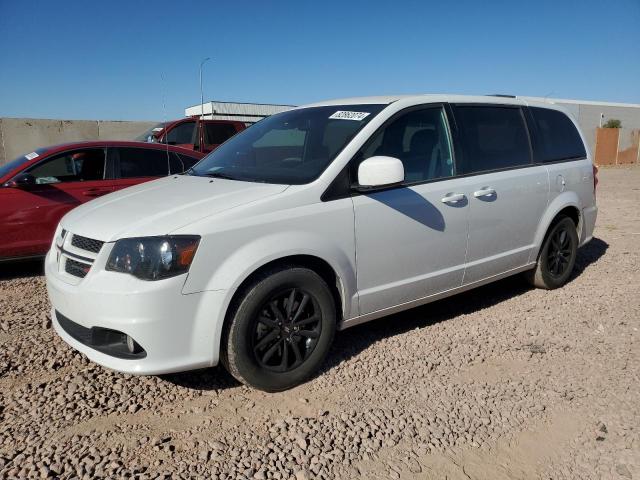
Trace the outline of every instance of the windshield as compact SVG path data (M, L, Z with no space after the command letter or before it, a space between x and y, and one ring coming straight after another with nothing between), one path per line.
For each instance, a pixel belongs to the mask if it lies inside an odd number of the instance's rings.
M43 154L47 149L45 148L35 149L34 151L24 155L22 155L11 161L10 162L0 166L0 179L6 175L10 172L29 161Z
M155 142L154 138L155 138L154 134L160 133L165 127L166 123L158 123L141 134L134 139L135 141L148 142Z
M192 168L188 173L192 175L205 176L213 176L244 181L284 184L303 184L308 183L318 177L354 135L387 105L337 105L305 108L284 112L264 119L228 140Z

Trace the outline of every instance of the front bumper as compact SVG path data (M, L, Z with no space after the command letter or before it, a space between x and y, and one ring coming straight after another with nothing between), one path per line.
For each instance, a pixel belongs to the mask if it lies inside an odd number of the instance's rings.
M182 290L186 276L182 275L158 281L141 281L130 275L105 271L103 267L110 251L105 245L87 275L82 279L70 278L58 265L55 251L50 251L45 260L45 270L47 289L52 308L51 313L53 326L60 337L67 343L84 354L93 361L110 369L133 374L161 374L213 366L218 363L221 325L224 317L226 291L207 291L183 295ZM82 327L113 330L130 336L143 348L146 355L134 358L124 358L101 351L70 335L62 328L56 312Z

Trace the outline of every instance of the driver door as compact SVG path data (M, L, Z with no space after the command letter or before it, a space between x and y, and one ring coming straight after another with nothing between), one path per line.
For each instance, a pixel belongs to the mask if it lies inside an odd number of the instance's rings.
M450 132L444 105L415 107L401 112L387 122L357 154L352 165L352 178L357 178L357 167L363 159L380 155L398 158L404 163L405 181L399 186L372 193L364 193L353 197L355 217L357 279L361 315L366 314L416 300L461 286L465 267L469 205L458 179L451 178L455 175Z

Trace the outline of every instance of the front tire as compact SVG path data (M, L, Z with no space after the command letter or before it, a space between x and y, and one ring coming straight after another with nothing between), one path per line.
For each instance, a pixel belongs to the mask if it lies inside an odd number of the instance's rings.
M334 298L325 281L316 272L300 267L282 267L257 277L245 290L228 320L223 338L221 360L229 372L242 383L261 390L272 392L286 390L302 383L316 372L326 357L334 336L336 324L336 312Z
M575 224L569 217L561 216L550 228L542 247L535 268L526 274L527 279L534 287L546 289L554 289L563 286L568 280L575 266L578 244L578 238Z

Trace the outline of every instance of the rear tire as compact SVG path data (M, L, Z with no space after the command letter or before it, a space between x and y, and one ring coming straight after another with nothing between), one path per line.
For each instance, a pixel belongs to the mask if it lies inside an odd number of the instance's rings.
M334 336L336 324L336 312L334 298L325 281L315 272L305 268L288 266L269 271L254 280L244 291L224 330L221 360L228 371L239 381L254 388L270 392L282 391L303 383L317 371L326 357Z
M551 226L546 236L539 254L536 267L525 275L529 283L538 288L547 289L554 289L563 286L568 280L574 269L578 245L578 238L575 224L571 218L561 215Z

